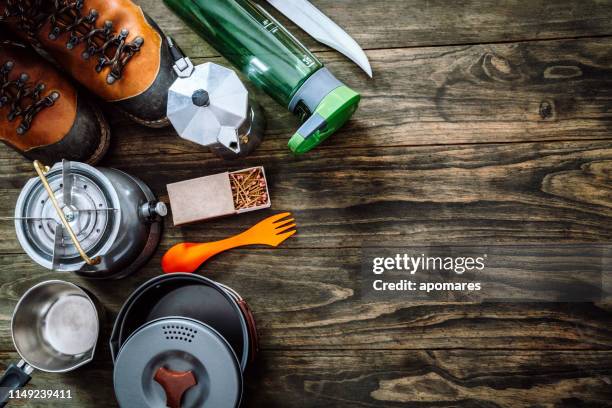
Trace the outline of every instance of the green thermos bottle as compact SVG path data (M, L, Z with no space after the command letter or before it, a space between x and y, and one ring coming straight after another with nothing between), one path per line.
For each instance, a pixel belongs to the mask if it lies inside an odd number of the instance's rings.
M344 125L356 110L360 100L360 96L333 76L316 57L263 8L249 0L163 0L166 4L255 84L300 118L304 122L289 141L289 148L297 154L304 153L312 149Z

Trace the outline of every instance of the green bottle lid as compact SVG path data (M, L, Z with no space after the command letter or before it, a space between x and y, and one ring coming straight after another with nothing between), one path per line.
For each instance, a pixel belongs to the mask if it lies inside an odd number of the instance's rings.
M346 86L341 86L330 93L324 98L312 114L291 138L288 144L291 151L297 154L302 154L307 152L317 146L343 126L351 117L357 109L360 99L360 95Z
M322 68L310 77L293 98L288 109L306 119L302 125L290 139L288 145L292 152L296 154L302 154L311 150L341 128L351 117L357 109L361 98L360 95L336 79L326 68Z

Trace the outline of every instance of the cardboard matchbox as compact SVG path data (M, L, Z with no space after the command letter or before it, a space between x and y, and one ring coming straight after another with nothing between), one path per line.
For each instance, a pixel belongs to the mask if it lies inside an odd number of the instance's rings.
M269 208L271 204L267 181L263 167L256 167L232 172L225 172L188 180L167 185L174 226L178 226L211 219ZM267 204L237 210L235 205L230 178L230 174L244 173L254 169L260 169L265 183L265 189L267 196Z

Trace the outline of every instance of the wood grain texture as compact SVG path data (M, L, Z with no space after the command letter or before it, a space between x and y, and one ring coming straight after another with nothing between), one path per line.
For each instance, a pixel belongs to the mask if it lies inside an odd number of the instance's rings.
M373 80L368 79L357 67L341 55L329 52L319 54L335 75L364 96L358 112L348 125L319 147L318 151L389 146L441 145L509 142L607 139L612 131L612 37L592 39L522 42L518 43L373 50L370 57L376 73ZM201 153L200 157L208 157L206 148L179 138L172 129L146 129L109 110L112 122L113 137L107 163L125 163L135 156L147 156ZM251 87L252 92L263 107L268 124L263 144L258 149L258 153L279 152L289 157L287 142L299 125L297 118L266 95ZM211 61L228 65L222 58L193 58L196 63ZM12 150L1 148L0 159L14 157Z
M355 65L336 53L319 54L335 75L364 96L358 112L346 126L322 145L318 151L386 146L442 145L468 143L500 143L505 142L607 139L612 131L612 38L561 40L556 41L382 50L372 51L370 58L376 72L373 80L368 79ZM122 163L134 155L176 154L202 152L206 149L180 139L170 129L147 130L121 119L113 128L115 133L110 157ZM262 105L269 125L259 152L279 151L288 155L287 142L299 125L296 118L266 95L256 90L251 90ZM198 63L209 61L229 64L221 58L193 59Z
M259 165L265 165L274 208L269 212L291 210L300 222L299 236L285 243L283 247L359 247L365 243L385 238L399 245L448 241L470 241L477 233L481 242L526 242L546 239L558 243L610 241L611 235L610 179L601 176L612 163L612 149L608 140L580 142L457 145L424 147L389 147L353 149L348 157L343 150L316 151L305 157L295 158L284 152L273 153L257 152L245 161L226 163L199 153L175 155L160 153L154 156L136 156L122 162L111 155L106 163L142 178L160 197L167 197L166 184L217 172ZM264 217L265 211L179 228L166 228L162 249L180 240L199 241L218 239L240 231ZM17 160L3 161L12 171L0 175L0 188L5 199L0 203L0 215L11 215L20 190L10 187L23 185L33 172L28 164L11 167ZM22 252L14 236L12 222L0 223L8 231L0 237L0 252Z
M288 351L263 352L256 370L250 373L245 406L282 408L311 407L386 407L391 408L411 406L462 407L530 407L536 406L567 407L587 406L598 407L608 406L612 397L612 352L494 351L371 351L354 352ZM116 406L112 394L112 380L107 373L111 368L109 360L98 359L77 373L61 374L62 388L72 390L73 400L42 402L19 401L13 406L36 407L76 407L93 406L103 408ZM31 384L34 389L56 389L58 375L37 373ZM16 357L14 353L2 353L0 357L3 361ZM90 381L81 381L86 376Z
M350 34L365 50L462 44L504 42L540 39L569 38L607 35L612 34L609 22L612 17L612 5L606 1L589 0L577 2L570 0L515 0L500 2L492 0L471 0L455 2L436 0L424 2L417 0L387 0L383 2L367 0L313 0L312 3L323 11ZM144 10L181 43L189 45L191 55L201 57L217 56L217 52L203 41L164 6L155 0L138 0ZM314 50L321 50L326 48L310 38L263 0L255 0L282 22L302 41Z
M526 407L541 406L574 407L581 404L606 405L610 402L611 393L610 384L609 353L502 352L440 351L429 352L390 352L386 351L343 353L322 353L316 356L298 352L279 352L266 355L268 363L263 370L282 374L280 383L273 379L269 391L252 389L253 406L312 407L330 406L339 407L402 407L411 406ZM284 403L280 400L283 395L306 396L301 400L292 399ZM480 361L476 367L472 362L476 359ZM543 395L546 401L542 405Z
M239 250L221 255L207 262L200 272L206 276L229 285L245 297L254 311L261 337L261 347L266 350L420 349L515 349L604 350L612 348L612 304L562 303L533 304L495 303L480 304L429 302L416 302L407 296L379 297L365 294L361 269L361 249L286 249L274 251L256 248ZM0 304L0 350L11 349L10 320L11 312L20 295L37 282L53 278L58 275L32 266L26 255L2 255L0 259L5 274L13 279L3 283ZM109 312L105 325L109 334L114 317L129 294L144 281L159 274L160 253L151 260L145 269L119 282L91 282L69 275L61 277L84 286L97 295Z
M376 75L372 81L342 56L318 44L287 24L344 82L364 95L360 110L344 129L308 156L292 157L285 144L298 125L297 119L258 90L250 89L263 106L269 124L264 143L250 158L225 163L202 148L178 138L172 129L145 129L106 107L114 131L111 149L101 165L122 169L144 180L166 202L166 184L208 174L258 165L266 166L273 209L180 228L173 227L168 217L160 249L141 272L118 282L93 282L44 270L29 259L16 241L12 222L0 221L0 368L17 359L10 337L10 315L20 295L37 282L59 277L85 286L98 296L108 311L102 331L108 337L114 316L130 292L147 279L160 273L160 258L164 251L177 242L222 239L275 212L293 211L300 232L276 250L254 247L227 252L207 262L200 272L238 290L253 307L261 335L262 353L247 380L246 407L580 407L612 406L612 303L522 304L415 302L407 298L379 299L364 296L360 268L364 248L448 244L564 244L612 242L612 1L521 1L312 0L365 46ZM36 373L31 388L72 389L72 401L17 401L12 405L30 407L114 407L110 353L104 336L94 363L66 375ZM157 0L137 1L196 62L226 62ZM31 164L0 146L0 216L11 216L21 187L34 175Z

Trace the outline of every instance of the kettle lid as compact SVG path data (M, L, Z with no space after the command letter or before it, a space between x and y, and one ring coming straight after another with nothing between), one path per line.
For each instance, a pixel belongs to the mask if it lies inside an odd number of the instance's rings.
M50 187L70 226L73 230L83 249L89 256L102 255L108 251L117 237L121 216L119 198L109 179L103 173L89 165L78 162L63 161L54 165L46 175ZM20 193L15 210L15 227L19 242L31 258L44 267L60 271L77 271L83 266L84 262L69 235L62 225L58 215L42 182L38 177L28 181Z

